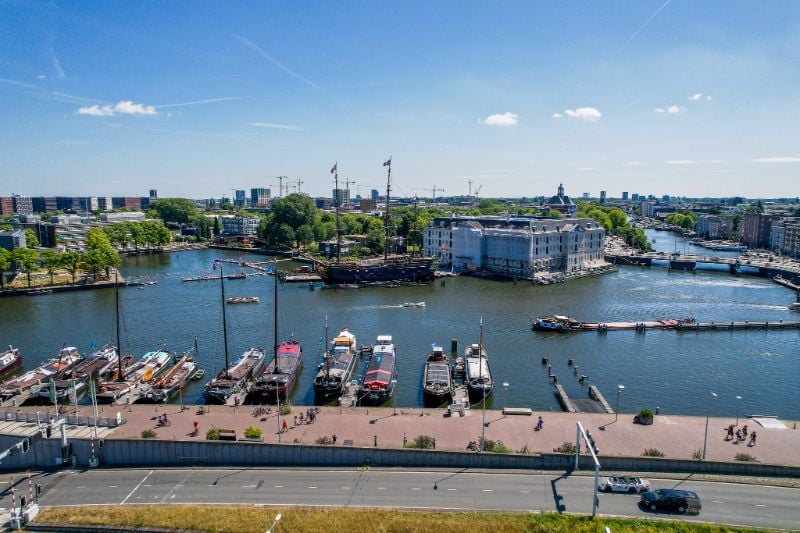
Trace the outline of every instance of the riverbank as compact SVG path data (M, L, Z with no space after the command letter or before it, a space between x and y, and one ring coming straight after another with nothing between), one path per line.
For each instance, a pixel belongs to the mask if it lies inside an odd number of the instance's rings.
M59 284L37 283L30 286L16 287L7 285L5 289L0 290L0 297L23 296L39 296L54 293L113 288L116 286L124 286L126 281L123 275L113 268L109 268L109 275L99 275L95 281L89 281L89 276L81 276L80 282L72 283L69 281ZM43 278L40 274L39 279ZM61 279L65 279L62 275Z

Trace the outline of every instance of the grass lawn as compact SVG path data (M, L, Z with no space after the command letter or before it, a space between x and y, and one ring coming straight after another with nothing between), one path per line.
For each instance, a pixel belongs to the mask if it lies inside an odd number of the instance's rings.
M46 509L37 519L36 524L61 523L87 525L143 526L221 532L261 533L269 527L279 512L282 516L276 532L306 532L335 531L363 533L384 532L425 533L433 531L473 531L601 533L607 525L614 533L629 532L737 532L753 530L661 520L599 518L594 520L589 517L557 514L422 512L379 509L274 507L196 506L106 506L100 507Z

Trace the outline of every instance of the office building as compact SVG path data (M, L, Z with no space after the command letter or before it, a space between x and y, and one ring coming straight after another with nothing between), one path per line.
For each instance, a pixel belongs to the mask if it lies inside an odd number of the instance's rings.
M235 190L234 199L234 205L237 207L244 207L246 200L246 190Z
M15 229L13 230L4 230L0 231L0 247L10 251L12 251L18 248L26 248L26 239L23 229Z
M622 194L622 200L627 202L629 194L627 191L623 191Z
M270 202L270 196L271 192L270 189L264 188L251 188L251 206L255 208L265 208L269 206Z

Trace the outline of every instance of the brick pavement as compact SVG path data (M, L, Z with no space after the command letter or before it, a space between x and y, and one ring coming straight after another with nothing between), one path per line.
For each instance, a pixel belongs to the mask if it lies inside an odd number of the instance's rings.
M566 441L575 442L577 420L593 434L602 456L640 456L646 448L655 448L665 453L667 458L690 459L696 450L702 450L706 417L659 415L650 427L632 423L633 414L621 414L615 424L613 414L574 414L559 412L534 412L532 416L504 416L498 411L486 411L486 439L500 440L516 452L526 446L530 452L550 452ZM409 441L422 434L436 437L436 449L451 450L464 450L469 441L477 441L481 434L482 411L473 409L464 417L444 417L442 409L397 408L395 416L392 408L349 408L323 407L314 424L294 424L294 415L285 416L288 428L280 437L283 443L313 444L318 437L337 435L337 447L351 439L353 446L374 446L376 435L379 448L402 447L404 435ZM278 443L278 420L273 405L272 414L265 417L254 417L250 406L239 407L211 406L208 414L197 415L197 406L192 406L181 412L179 406L134 405L129 408L105 407L106 414L122 410L128 422L113 432L108 438L138 437L143 429L154 429L160 439L204 439L207 430L213 426L236 431L240 438L248 425L261 426L265 442ZM793 421L783 421L787 429L771 429L760 427L754 420L740 419L740 425L747 424L750 431L757 430L757 446L751 447L725 440L725 427L736 422L733 417L709 418L707 460L732 462L737 453L746 452L756 457L761 463L800 466L800 424ZM166 411L172 424L168 427L157 427L156 418ZM543 431L534 431L533 427L539 415L544 417ZM198 437L191 437L194 419L199 422L200 431ZM305 413L306 407L294 407L293 414ZM606 431L597 429L605 423Z

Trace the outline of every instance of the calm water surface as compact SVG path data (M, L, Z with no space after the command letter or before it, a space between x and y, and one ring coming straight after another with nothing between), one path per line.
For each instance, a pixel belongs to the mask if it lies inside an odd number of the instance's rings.
M313 402L312 381L323 350L324 320L328 315L331 338L347 325L361 344L371 344L379 333L393 335L398 351L397 406L421 406L423 363L432 343L441 343L449 353L452 338L458 340L460 352L467 343L477 342L480 320L483 316L485 341L497 387L489 405L500 408L506 400L501 382L508 382L507 405L560 410L540 360L546 354L570 396L585 397L589 384L596 384L613 404L617 383L626 385L619 402L621 412L659 406L664 413L733 415L738 406L742 414L774 414L786 418L800 419L800 403L795 400L800 374L800 331L679 333L672 331L546 334L531 332L531 319L540 315L565 314L586 321L642 320L690 316L702 321L765 320L800 320L800 314L786 310L794 293L759 277L729 275L725 269L692 272L668 272L666 268L621 267L617 273L545 287L460 277L415 288L310 291L305 284L280 284L279 330L282 340L292 335L301 341L305 355L303 370L293 397L297 405ZM182 352L192 347L196 335L200 345L199 361L209 376L224 365L219 282L180 282L180 278L208 271L218 251L204 250L126 259L121 270L128 279L157 280L159 285L120 290L123 352L139 355L165 345L169 351ZM115 341L114 291L99 290L38 296L0 299L0 343L18 345L25 357L25 368L31 368L67 343L87 352L91 345ZM226 282L226 296L261 296L261 304L227 306L231 358L252 346L271 347L273 326L273 277L255 276ZM651 232L657 250L672 251L689 245L667 233ZM566 364L570 356L589 379L582 386ZM184 398L200 402L202 383L192 383ZM426 308L403 308L402 302L426 301Z

